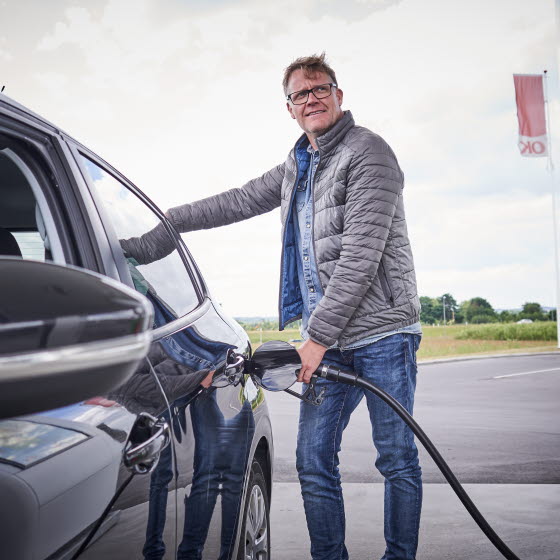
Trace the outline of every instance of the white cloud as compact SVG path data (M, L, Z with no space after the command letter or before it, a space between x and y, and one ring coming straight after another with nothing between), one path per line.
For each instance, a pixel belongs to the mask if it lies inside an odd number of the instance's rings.
M11 61L13 57L7 49L7 42L6 37L0 37L0 60L3 59L7 61Z
M428 0L423 2L380 0L333 1L295 0L197 3L168 0L99 0L94 2L61 0L36 5L36 19L25 26L26 11L13 0L1 48L10 94L64 128L124 172L164 208L236 187L281 161L300 132L285 111L280 85L283 68L296 56L326 50L344 92L344 106L352 110L358 122L379 132L394 148L407 178L405 197L421 292L431 295L450 290L458 299L487 294L492 304L514 307L529 298L552 304L549 286L551 243L550 181L542 161L523 159L518 154L512 73L550 71L551 99L559 98L554 52L553 2ZM276 313L279 248L279 216L275 213L225 229L186 235L209 283L227 309L236 314ZM553 122L560 122L560 103L553 103ZM535 283L531 270L544 279ZM559 150L560 137L554 136L554 146Z
M415 217L409 225L413 235L417 265L431 269L446 268L467 271L495 265L504 266L508 264L521 263L537 266L549 258L553 250L552 219L542 219L552 217L552 205L550 197L544 196L538 198L526 196L495 195L478 199L465 198L458 200L456 205L447 208L438 215L433 214ZM437 197L429 197L428 202L435 202Z

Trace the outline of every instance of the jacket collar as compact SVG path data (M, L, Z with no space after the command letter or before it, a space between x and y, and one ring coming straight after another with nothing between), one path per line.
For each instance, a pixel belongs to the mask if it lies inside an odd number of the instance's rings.
M350 111L344 111L343 116L336 122L334 126L325 133L317 138L317 144L321 156L327 155L332 150L339 144L347 133L355 124L353 117ZM305 152L309 142L305 133L300 136L300 137L296 143L295 148L296 155L300 149L305 157Z
M343 116L338 120L334 126L325 133L317 138L317 145L321 154L322 155L326 155L336 147L343 139L350 129L355 125L353 117L350 111L344 111Z

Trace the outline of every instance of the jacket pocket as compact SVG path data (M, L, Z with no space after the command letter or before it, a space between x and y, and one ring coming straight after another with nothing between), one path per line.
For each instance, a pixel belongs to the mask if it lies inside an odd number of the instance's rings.
M381 286L385 299L391 307L395 307L395 302L393 294L389 283L387 277L383 263L380 261L378 272L378 276L380 281Z

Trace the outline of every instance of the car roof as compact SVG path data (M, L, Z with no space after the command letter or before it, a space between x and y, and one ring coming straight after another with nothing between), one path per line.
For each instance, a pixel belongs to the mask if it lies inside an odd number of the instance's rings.
M88 152L94 154L99 160L103 162L118 175L126 180L130 183L126 177L105 160L71 135L62 129L38 114L13 99L0 92L0 112L5 107L9 115L18 118L23 117L28 120L32 120L35 126L39 125L42 129L47 131L51 134L55 134L64 136L66 140L70 140L76 145Z
M47 129L50 133L61 134L73 139L71 135L68 134L57 126L38 114L3 93L0 93L0 109L7 108L9 113L13 116L16 115L33 121L35 125L40 125L43 129Z
M4 112L17 119L22 120L31 120L35 127L41 128L48 133L62 136L67 140L71 141L86 152L92 154L118 177L126 181L130 186L134 187L134 192L141 193L143 198L155 206L146 194L141 192L137 187L118 170L104 159L77 140L72 136L49 121L3 93L0 93L0 112Z

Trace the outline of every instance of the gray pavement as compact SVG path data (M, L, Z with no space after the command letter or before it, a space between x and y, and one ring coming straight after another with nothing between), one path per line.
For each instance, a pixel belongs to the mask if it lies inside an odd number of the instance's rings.
M521 560L558 560L560 556L560 487L556 485L488 485L466 484L465 489L494 529ZM424 488L424 500L417 560L497 560L504 559L487 539L463 507L447 484L426 484ZM385 545L383 538L383 483L345 483L344 487L347 524L347 546L351 560L376 560L382 557ZM272 541L272 560L297 560L309 558L309 541L298 483L275 483L273 493L271 517Z
M414 417L432 440L490 523L520 558L534 560L560 560L560 415L558 408L560 393L560 355L534 355L420 365ZM365 403L360 403L343 437L341 468L348 524L347 543L352 559L381 558L383 551L382 479L374 467L375 454L371 441L369 420ZM272 503L273 560L309 558L309 544L294 461L297 426L298 401L289 395L267 393L275 437L275 481ZM421 462L424 473L425 495L418 560L435 560L473 558L488 560L501 557L474 523L427 454L421 448Z

